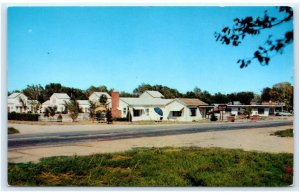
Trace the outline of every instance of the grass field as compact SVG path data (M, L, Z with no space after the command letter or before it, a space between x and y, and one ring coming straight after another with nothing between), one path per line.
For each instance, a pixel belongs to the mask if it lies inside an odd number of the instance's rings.
M103 154L97 154L89 156L53 157L41 159L39 163L9 163L8 172L9 185L40 186L233 186L242 187L257 186L266 187L287 186L292 184L293 172L293 154L278 154L250 152L239 150L233 150L217 148L138 148L123 153Z
M273 136L274 135L282 137L293 137L293 129L286 129L288 130L283 130L274 132Z
M19 130L18 130L13 127L8 127L8 134L13 134L20 133Z

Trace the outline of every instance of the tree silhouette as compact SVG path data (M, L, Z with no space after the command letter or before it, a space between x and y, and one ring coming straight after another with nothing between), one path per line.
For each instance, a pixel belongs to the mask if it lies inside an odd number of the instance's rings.
M270 29L275 27L283 23L291 22L293 18L293 11L291 7L283 6L277 8L283 17L281 18L270 16L266 10L264 16L255 18L251 17L251 16L243 18L236 18L233 20L234 24L231 28L227 26L224 27L221 32L215 32L215 36L216 40L226 45L239 46L242 42L246 36L256 36L260 34L262 30ZM272 35L269 35L264 45L259 47L254 53L252 57L244 59L238 59L236 63L240 64L240 68L244 68L251 64L252 60L256 60L262 65L268 65L272 56L270 54L274 54L273 56L279 53L282 54L285 47L289 44L293 42L293 30L290 30L285 33L285 36L281 38L276 40L272 40Z

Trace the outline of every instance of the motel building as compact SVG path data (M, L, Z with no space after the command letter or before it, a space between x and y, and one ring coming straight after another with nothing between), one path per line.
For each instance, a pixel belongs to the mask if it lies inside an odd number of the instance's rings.
M245 110L248 108L252 109L251 110L251 116L256 115L263 117L274 116L275 116L276 112L282 112L285 105L284 103L273 102L271 101L267 102L263 102L259 104L253 103L249 104L251 105L246 105L242 104L238 101L235 101L231 103L225 105L226 107L225 113L227 116L229 115L237 117L238 116L244 114ZM221 104L215 104L215 107L217 107Z
M119 97L119 93L116 91L112 91L112 117L127 118L133 121L198 121L205 118L206 110L205 106L209 105L198 99L183 98L169 99L165 99L161 93L157 91L146 91L139 96L134 98L130 97Z
M217 108L221 106L226 106L224 113L225 116L233 116L237 117L244 114L246 109L251 108L251 116L256 115L265 117L275 115L276 112L282 111L285 103L265 102L258 104L252 103L249 105L245 105L237 101L227 104L219 104L209 105L199 99L193 98L184 98L166 99L159 91L145 91L138 97L120 97L118 91L112 91L111 96L105 92L95 92L90 95L89 100L77 100L82 111L82 112L78 119L89 119L90 105L90 101L97 103L102 95L106 95L108 100L106 106L111 110L113 118L119 118L126 119L129 121L178 121L185 122L183 121L191 122L209 118L209 112L213 110L217 114L221 111ZM21 93L13 93L8 98L8 112L12 112L25 113L29 111L34 112L32 109L34 100L28 100L28 97ZM47 108L57 106L57 113L63 113L65 110L65 103L70 101L70 97L65 93L54 93L51 97L40 106L39 113L44 113ZM25 105L27 109L23 109Z

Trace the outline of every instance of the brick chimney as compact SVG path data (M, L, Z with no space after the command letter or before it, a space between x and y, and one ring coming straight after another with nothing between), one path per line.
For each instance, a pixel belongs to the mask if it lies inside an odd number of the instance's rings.
M111 94L112 100L112 111L111 109L112 116L113 118L117 118L121 117L121 111L117 108L119 108L119 92L115 90L114 91L113 90Z

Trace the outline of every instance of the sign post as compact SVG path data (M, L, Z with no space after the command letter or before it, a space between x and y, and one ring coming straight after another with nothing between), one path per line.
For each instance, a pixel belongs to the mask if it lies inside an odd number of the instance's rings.
M225 105L221 104L223 105L218 105L218 108L220 112L220 119L223 120L223 111L225 111L227 107L227 105L223 104Z

